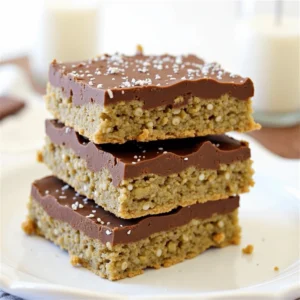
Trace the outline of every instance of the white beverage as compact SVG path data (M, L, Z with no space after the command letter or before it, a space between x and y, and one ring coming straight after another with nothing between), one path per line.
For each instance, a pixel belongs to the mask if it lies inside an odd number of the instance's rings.
M59 1L46 1L43 10L42 16L39 23L40 27L36 42L34 46L32 58L32 68L36 77L46 81L49 63L55 58L59 61L75 61L87 59L95 56L98 52L99 28L98 11L97 2L93 1L80 1L63 0Z
M262 15L241 22L238 26L236 39L237 55L238 55L236 69L243 74L249 76L254 82L255 89L254 106L255 110L259 112L276 113L283 113L300 111L300 49L299 20L295 18L282 17L279 23L273 16L266 16Z

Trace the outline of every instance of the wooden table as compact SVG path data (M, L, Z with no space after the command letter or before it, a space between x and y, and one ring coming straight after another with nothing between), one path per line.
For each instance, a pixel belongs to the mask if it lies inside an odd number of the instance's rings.
M274 153L282 157L293 159L297 158L298 160L300 157L300 124L292 127L284 128L272 128L264 127L259 131L255 131L248 134L253 137L265 147ZM34 82L32 74L30 70L29 60L27 56L23 56L15 59L0 62L0 64L15 64L24 69L27 73L35 90L43 95L45 92L45 88L38 85Z

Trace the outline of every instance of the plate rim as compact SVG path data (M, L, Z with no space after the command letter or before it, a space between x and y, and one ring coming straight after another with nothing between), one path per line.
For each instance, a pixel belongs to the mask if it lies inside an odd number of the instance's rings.
M31 282L22 280L15 280L4 274L3 269L10 269L15 270L14 268L0 262L1 271L0 272L0 288L9 293L21 297L29 293L35 297L43 293L43 296L54 296L58 297L64 295L71 299L80 299L84 296L85 300L99 298L104 300L139 299L182 299L183 295L169 294L171 295L150 295L152 296L132 295L125 296L117 293L111 294L103 293L95 291L89 291L85 289L75 288L59 284ZM267 281L247 287L222 291L201 292L192 294L184 295L185 299L253 299L253 297L260 299L282 299L288 297L294 297L295 299L299 296L300 286L300 281L295 279L293 283L287 284L283 287L278 284L276 290L273 286L265 290L258 290L255 288L266 287L275 282L280 281L288 276L296 275L300 276L300 259L297 263L296 270L286 276L281 275L269 281Z

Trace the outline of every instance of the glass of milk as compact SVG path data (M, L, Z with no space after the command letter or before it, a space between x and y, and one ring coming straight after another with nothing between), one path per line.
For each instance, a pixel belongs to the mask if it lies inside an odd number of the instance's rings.
M35 79L43 85L47 80L49 63L55 58L59 61L78 61L94 57L98 52L99 31L98 4L100 2L89 0L45 0L42 6L42 10L37 23L38 28L36 37L36 41L33 47L31 58L31 67Z
M248 76L253 80L255 88L255 94L253 104L255 112L254 116L262 125L273 126L288 126L300 123L300 25L299 16L290 16L284 13L284 1L276 1L270 2L268 6L264 8L263 12L258 12L255 6L259 1L250 1L247 2L248 7L243 7L245 10L238 23L235 37L236 65L236 69L242 74Z

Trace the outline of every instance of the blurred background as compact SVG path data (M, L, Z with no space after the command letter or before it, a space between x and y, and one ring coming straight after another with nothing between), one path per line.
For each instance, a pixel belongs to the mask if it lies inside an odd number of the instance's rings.
M41 99L40 95L44 92L47 75L48 65L53 58L60 60L77 60L86 59L101 53L113 53L117 51L128 54L135 54L136 43L143 45L145 54L158 54L167 52L173 54L194 53L209 61L217 61L231 71L252 79L256 88L254 100L255 118L266 128L252 135L274 152L285 157L300 158L300 41L299 37L300 27L300 1L279 0L271 1L237 0L233 1L165 0L80 0L41 1L37 0L12 0L0 2L0 96L9 94L25 101L28 108L28 98ZM10 118L10 129L0 123L2 141L6 141L8 134L14 133L15 128ZM32 119L40 117L38 107ZM17 147L13 143L9 148Z

